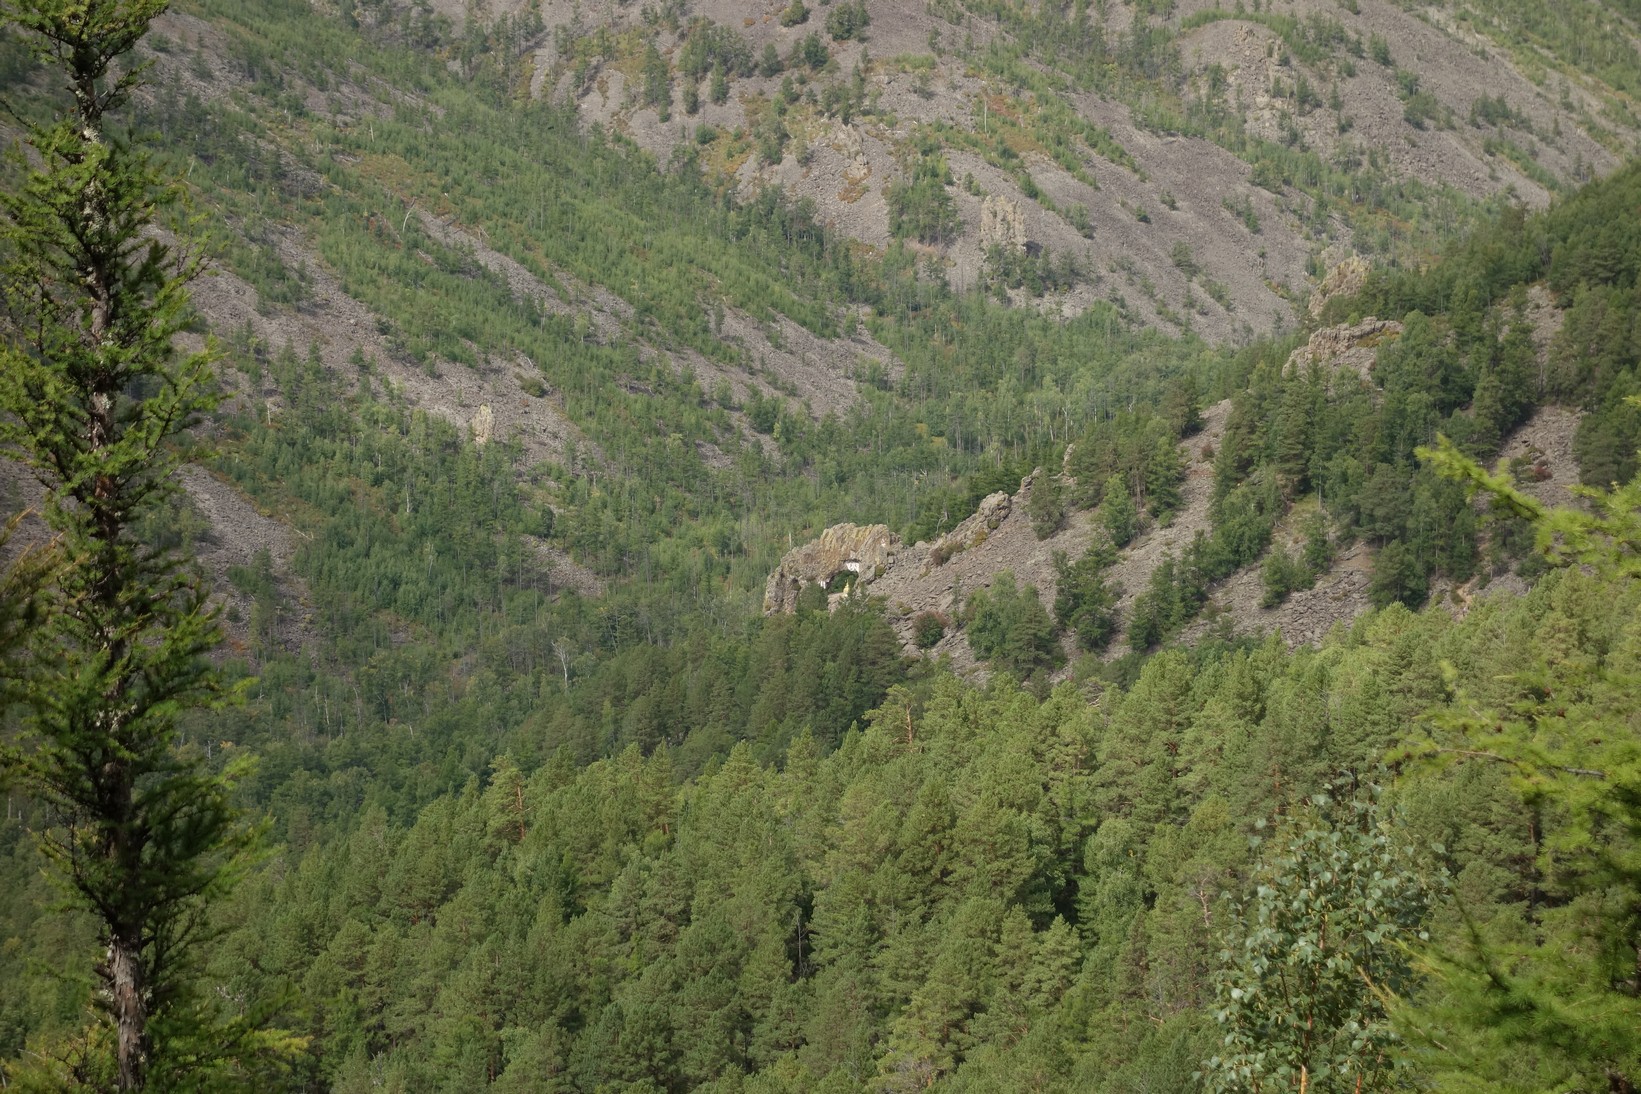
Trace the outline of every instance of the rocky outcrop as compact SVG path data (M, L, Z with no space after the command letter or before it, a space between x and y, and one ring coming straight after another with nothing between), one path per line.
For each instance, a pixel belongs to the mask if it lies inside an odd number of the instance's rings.
M1016 202L1006 197L994 194L986 197L981 203L980 218L980 242L982 249L996 245L1008 250L1020 251L1026 249L1028 240L1022 210Z
M1284 367L1284 376L1306 371L1311 365L1319 365L1333 375L1348 369L1365 380L1369 377L1378 346L1384 342L1399 337L1403 328L1400 322L1369 317L1356 324L1326 328L1316 331L1305 345L1293 351Z
M902 545L900 538L883 525L862 526L846 523L829 527L815 540L788 552L766 582L764 613L770 614L794 611L800 592L808 585L825 585L840 573L857 573L860 583L868 583L885 570Z
M947 559L985 541L988 535L1007 520L1014 507L1014 498L1006 492L997 491L984 498L974 513L936 541L930 548L925 572L943 565ZM1022 484L1022 496L1027 496L1031 479L1030 475Z
M1342 295L1353 295L1361 290L1371 269L1367 261L1353 254L1330 268L1310 297L1308 309L1312 318L1319 318L1329 300Z
M472 419L470 425L471 434L475 445L481 448L485 446L491 438L494 430L494 413L490 404L484 403L479 406Z

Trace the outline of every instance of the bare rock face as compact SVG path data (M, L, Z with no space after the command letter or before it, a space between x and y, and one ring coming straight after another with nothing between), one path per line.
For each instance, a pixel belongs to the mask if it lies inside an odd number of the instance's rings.
M1399 337L1403 328L1400 322L1368 317L1358 324L1326 328L1316 331L1306 344L1293 352L1284 367L1284 375L1292 375L1303 371L1312 365L1320 365L1333 375L1348 369L1364 379L1368 378L1375 359L1377 346L1386 341Z
M1318 318L1329 300L1337 296L1355 294L1361 290L1371 269L1367 261L1359 256L1351 255L1329 269L1311 296L1308 308L1311 318Z
M934 542L928 554L924 572L940 567L947 559L985 542L988 536L1007 520L1014 508L1014 498L1006 492L997 491L982 499L976 511ZM1022 497L1027 497L1033 476L1028 476L1022 483Z
M473 440L476 446L481 448L485 446L491 438L494 428L494 413L490 404L484 403L479 406L471 421L470 426Z
M795 611L798 595L806 585L828 583L837 573L848 572L858 573L860 583L868 583L884 570L902 545L901 540L883 524L864 526L847 523L829 527L814 541L789 551L766 583L764 610L766 614Z
M1008 518L1014 507L1015 498L1002 490L991 494L982 499L975 512L939 540L938 544L951 545L959 543L968 544L982 532L994 531ZM1022 496L1028 493L1033 476L1028 476L1022 483Z
M1027 237L1023 215L1020 206L1014 201L1001 195L986 196L981 205L980 230L980 242L982 249L995 245L1008 250L1021 251L1027 247Z

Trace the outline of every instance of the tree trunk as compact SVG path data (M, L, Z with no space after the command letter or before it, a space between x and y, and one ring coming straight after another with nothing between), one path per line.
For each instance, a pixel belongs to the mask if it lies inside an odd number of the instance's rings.
M141 944L134 931L122 931L115 934L109 945L107 977L117 1032L118 1091L139 1091L145 1089L147 1057L147 1019L145 969L141 955Z

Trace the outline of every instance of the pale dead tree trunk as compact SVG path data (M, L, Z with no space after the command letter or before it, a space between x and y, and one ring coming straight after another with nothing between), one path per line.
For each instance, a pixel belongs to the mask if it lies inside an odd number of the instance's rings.
M145 971L139 938L117 936L110 941L106 978L110 985L117 1032L117 1060L119 1089L133 1091L144 1089L147 1057L146 1036L147 1019Z
M568 683L568 666L571 650L569 644L561 637L554 640L552 648L555 655L560 662L563 675L564 685L567 690Z

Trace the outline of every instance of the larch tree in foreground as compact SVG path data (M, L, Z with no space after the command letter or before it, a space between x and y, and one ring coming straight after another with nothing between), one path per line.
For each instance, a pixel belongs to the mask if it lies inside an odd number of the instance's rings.
M22 733L0 750L0 770L44 808L42 846L75 902L94 916L103 950L93 957L96 1019L83 1038L41 1053L44 1083L121 1090L223 1088L232 1080L214 1063L257 1053L243 1022L218 1022L192 988L208 900L225 886L249 838L230 807L231 775L214 773L177 746L178 716L219 701L223 683L206 657L220 636L202 581L180 552L146 543L140 529L175 498L181 434L211 406L209 351L178 355L173 342L188 320L187 282L199 271L198 260L155 238L155 215L180 199L180 188L157 169L143 147L110 122L142 75L128 56L167 0L0 0L0 19L18 29L53 76L66 78L68 101L54 119L28 125L16 165L23 180L0 199L0 453L29 466L48 490L43 510L60 564L44 592L24 686Z

